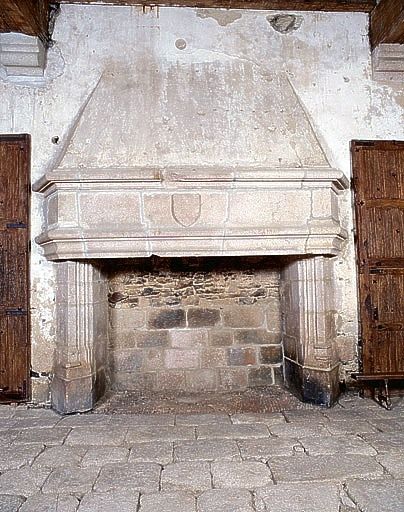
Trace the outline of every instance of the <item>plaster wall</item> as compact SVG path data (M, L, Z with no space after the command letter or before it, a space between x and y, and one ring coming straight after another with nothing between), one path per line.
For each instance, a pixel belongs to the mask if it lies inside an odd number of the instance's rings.
M87 6L63 5L57 19L53 36L55 43L49 50L45 77L32 79L9 77L0 69L0 132L5 133L30 133L32 137L32 182L60 165L83 108L103 75L113 83L113 73L130 72L133 79L139 83L139 132L132 151L133 165L162 161L171 165L200 165L215 164L228 165L265 163L269 148L265 144L265 132L277 123L275 104L279 104L279 118L289 131L297 124L292 112L285 112L281 95L265 95L265 79L283 80L293 90L310 122L313 136L323 148L322 158L349 176L350 172L349 143L351 139L404 139L404 90L401 83L372 81L368 31L368 16L358 13L299 13L295 29L285 33L276 32L270 22L276 12L210 10L167 8L149 10L135 7ZM33 240L32 247L32 367L36 372L51 373L56 336L54 314L55 278L53 264L46 261ZM355 276L350 193L346 193L342 206L342 223L351 234L336 264L338 284L336 300L338 350L345 369L354 369L357 326ZM184 123L171 126L173 148L167 156L167 148L155 137L156 112L166 111L166 117L158 121L169 129L171 117L180 107L179 102L192 103L199 92L205 97L209 86L232 100L218 105L207 103ZM41 232L41 197L32 194L32 239ZM180 74L183 78L173 104L169 95L164 95L166 77ZM245 115L239 109L249 107L237 99L237 84L240 80L253 97L251 108ZM33 399L46 400L47 380L45 376L33 383ZM217 130L217 107L224 113L225 122ZM209 71L210 81L200 81L201 68ZM105 165L112 164L106 152L101 158ZM99 126L100 136L105 139L106 126ZM267 119L269 109L272 122Z

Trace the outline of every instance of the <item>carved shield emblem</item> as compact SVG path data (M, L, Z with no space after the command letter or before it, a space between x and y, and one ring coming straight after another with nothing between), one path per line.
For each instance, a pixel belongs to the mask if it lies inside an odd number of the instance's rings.
M190 227L198 220L201 214L201 195L194 193L190 193L186 194L173 194L171 198L171 209L173 217L178 224L184 227Z

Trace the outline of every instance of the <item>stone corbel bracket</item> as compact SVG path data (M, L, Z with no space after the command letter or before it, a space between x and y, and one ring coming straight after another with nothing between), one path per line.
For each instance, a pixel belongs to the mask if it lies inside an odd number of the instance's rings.
M14 77L43 77L46 62L46 51L42 42L38 37L17 33L0 33L0 64L4 69L7 76Z
M153 254L162 256L283 255L337 255L348 234L339 221L339 194L348 188L348 181L342 172L329 168L292 169L192 167L141 168L127 169L57 169L42 177L32 188L44 195L44 224L42 233L36 240L49 260L145 257Z
M376 80L391 81L404 81L404 44L390 44L384 43L377 46L372 53L372 62L373 78Z

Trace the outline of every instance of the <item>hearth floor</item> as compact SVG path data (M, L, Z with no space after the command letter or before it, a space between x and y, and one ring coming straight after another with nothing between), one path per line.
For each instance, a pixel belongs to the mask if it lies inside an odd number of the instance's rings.
M292 394L284 388L279 386L271 386L263 388L248 389L244 391L225 392L183 393L156 393L122 392L110 392L98 403L94 411L96 413L117 414L179 414L218 413L234 414L246 412L263 413L277 412L294 409L316 409L316 406L301 402Z
M404 512L404 398L394 397L392 411L383 409L371 400L346 394L333 409L300 408L268 413L247 412L230 414L223 412L196 414L175 413L159 414L107 414L103 412L70 415L63 417L48 409L37 409L26 406L0 405L0 512L194 512Z

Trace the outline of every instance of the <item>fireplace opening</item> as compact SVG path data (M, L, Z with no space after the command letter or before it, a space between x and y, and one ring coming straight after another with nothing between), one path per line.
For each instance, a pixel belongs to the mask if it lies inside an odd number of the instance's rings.
M193 393L238 391L281 383L283 379L282 368L283 357L280 277L282 265L280 258L264 257L197 257L166 258L152 257L109 262L103 268L108 280L108 313L109 317L108 352L110 387L113 391L139 391L143 393L158 392Z

